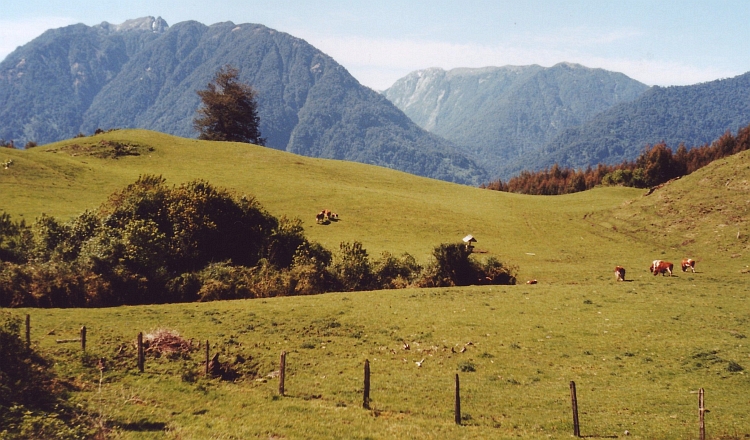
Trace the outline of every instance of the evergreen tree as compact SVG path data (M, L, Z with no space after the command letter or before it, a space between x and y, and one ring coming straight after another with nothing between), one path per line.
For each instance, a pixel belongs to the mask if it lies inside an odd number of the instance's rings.
M207 89L196 91L204 104L197 111L199 116L194 119L193 124L194 128L200 132L199 139L206 140L241 142L253 143L259 145L265 145L265 140L261 136L257 111L256 92L252 87L239 81L239 70L227 64L217 71L212 81L208 84Z

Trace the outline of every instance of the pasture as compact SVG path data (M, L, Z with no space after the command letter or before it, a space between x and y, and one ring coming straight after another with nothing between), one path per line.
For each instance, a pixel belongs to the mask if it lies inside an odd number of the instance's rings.
M8 170L0 170L0 209L30 222L43 212L63 219L99 205L108 195L144 174L162 175L172 184L199 178L256 197L271 214L303 218L307 236L334 250L341 241L361 241L370 254L409 252L424 264L437 243L458 241L469 232L477 238L478 257L493 256L519 267L519 281L538 279L538 285L503 286L337 293L306 297L83 310L15 309L11 313L32 316L32 344L55 361L55 372L77 385L70 397L99 416L116 438L569 438L572 434L569 381L577 383L582 435L646 439L697 438L697 389L705 388L709 438L743 438L750 433L750 351L747 346L750 329L747 216L750 209L750 156L746 153L716 163L645 196L644 189L604 188L567 196L539 197L500 193L430 180L367 165L302 157L255 146L197 141L137 130L122 130L21 151L2 152L15 162ZM203 377L203 347L184 356L147 357L144 374L137 371L134 354L135 335L162 328L177 331L185 338L210 343L211 350L241 375L235 382ZM71 153L63 147L104 140L152 146L148 153L111 159ZM647 271L652 259L678 262L685 255L697 259L696 272L656 278ZM361 409L363 360L369 359L372 371L371 410ZM280 352L287 351L286 397L278 397L278 379L266 376L277 370ZM453 378L461 374L463 425L453 422ZM75 344L57 344L56 339L74 338L83 324L89 332L86 354ZM313 215L322 209L337 211L341 221L317 226ZM627 282L614 282L614 265L625 266ZM95 362L104 357L108 366L101 375Z

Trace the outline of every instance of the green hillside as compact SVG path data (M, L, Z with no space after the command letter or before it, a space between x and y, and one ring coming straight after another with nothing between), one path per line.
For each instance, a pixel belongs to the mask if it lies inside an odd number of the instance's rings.
M424 262L436 243L457 241L470 232L478 239L479 257L494 256L519 266L519 280L537 279L540 284L340 293L303 297L98 309L12 309L16 316L32 315L32 346L55 361L55 371L72 384L72 400L90 411L111 436L122 438L425 438L569 438L572 433L569 381L577 382L582 435L662 439L697 437L697 389L706 388L708 437L732 439L750 435L748 412L750 353L746 342L750 327L747 221L750 208L750 154L745 153L723 160L646 195L644 190L610 187L564 196L528 196L466 187L366 165L301 157L261 147L183 139L152 132L123 130L92 137L74 139L26 151L2 150L0 161L14 160L7 170L0 169L0 207L15 217L31 221L43 212L65 219L100 204L108 195L144 174L160 174L174 184L198 178L257 197L270 214L302 217L307 235L333 249L344 240L360 240L371 254L408 251ZM240 376L235 382L203 378L204 345L188 354L147 358L146 371L139 374L133 357L136 332L148 333L160 328L178 331L183 338L210 342L212 353ZM677 262L686 255L698 259L697 274L677 272L675 277L653 277L646 268L656 258ZM103 160L90 154L101 141L128 143L143 154ZM362 365L367 358L372 364L372 410L361 409ZM276 369L281 350L288 351L287 397L279 397L277 379L266 377ZM463 427L453 423L453 378L461 376ZM75 345L54 342L75 337L83 324L89 332L86 356ZM340 214L340 222L316 226L312 216L325 207ZM613 265L624 265L628 282L614 282ZM107 367L101 376L95 360L105 357Z
M17 218L22 215L29 223L44 212L64 220L100 205L109 194L133 181L141 174L160 174L173 184L198 179L254 196L275 216L300 217L309 237L332 249L343 241L361 241L373 256L385 250L395 253L408 252L424 260L438 243L458 241L469 233L478 238L477 248L521 266L521 276L565 279L571 264L604 260L608 266L618 264L623 256L589 244L598 235L579 220L588 213L611 209L642 192L633 189L613 188L561 198L535 198L478 189L419 177L387 169L346 162L307 158L247 144L215 143L174 137L149 131L123 130L90 137L73 139L26 151L6 151L15 163L0 175L4 210ZM154 148L139 156L124 156L117 159L101 159L71 148L71 145L95 145L102 141L132 143ZM330 209L340 215L341 221L327 226L316 225L314 215L322 209ZM613 237L613 246L626 246L621 237Z

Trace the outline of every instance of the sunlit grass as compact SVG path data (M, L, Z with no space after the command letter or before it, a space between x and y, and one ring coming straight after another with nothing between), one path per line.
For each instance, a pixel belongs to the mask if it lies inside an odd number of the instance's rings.
M199 142L145 131L122 130L91 138L75 139L28 151L7 151L15 166L0 172L1 209L29 222L43 212L65 219L98 206L108 195L144 174L161 174L173 185L198 178L257 197L271 214L303 218L307 235L335 251L341 241L361 241L371 254L411 252L424 264L436 244L458 241L469 232L479 239L477 257L492 256L519 266L519 280L538 279L538 285L503 286L340 293L307 297L83 310L21 309L12 312L32 315L32 344L55 361L55 372L79 386L70 396L112 427L111 436L125 438L477 438L569 438L572 434L569 381L577 381L582 434L650 439L697 438L697 389L706 388L708 436L750 434L748 369L750 365L748 287L746 221L749 209L747 153L672 183L648 197L643 189L603 188L568 196L536 197L494 192L416 177L390 170L351 163L307 158L249 145ZM236 383L203 377L204 345L184 359L147 358L145 374L137 371L134 355L136 335L160 328L172 329L196 343L210 340L211 352L243 374ZM114 160L47 152L68 143L97 142L102 138L142 143L154 147L152 154ZM698 257L697 274L677 272L675 277L653 277L646 268L656 258L678 262L684 256ZM288 351L287 396L279 397L277 379L265 377L278 368L280 351ZM361 409L363 360L370 360L372 372L371 411ZM453 423L453 377L461 376L464 426ZM341 214L341 221L324 226L314 223L313 215L325 207ZM89 330L86 356L75 343L59 344L54 340L76 337L82 324ZM625 266L627 283L614 282L613 266ZM106 358L101 394L96 360ZM745 369L730 372L730 361Z

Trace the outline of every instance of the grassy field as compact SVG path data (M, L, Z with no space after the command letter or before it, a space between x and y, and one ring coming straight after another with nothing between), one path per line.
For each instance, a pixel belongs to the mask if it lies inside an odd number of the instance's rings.
M341 241L361 241L371 254L409 252L424 264L434 246L473 234L482 253L519 266L519 280L538 279L540 284L529 285L339 293L310 297L86 310L12 310L19 315L31 314L33 344L56 361L56 372L78 385L71 397L112 425L111 436L122 438L534 438L569 438L572 433L569 381L577 381L582 435L646 438L697 438L697 389L706 389L708 435L712 438L750 437L750 351L747 346L750 327L747 220L750 209L750 154L728 158L646 195L646 190L607 187L568 196L539 197L500 193L431 180L366 165L301 157L253 146L195 141L144 131L123 130L93 137L75 139L26 151L2 151L15 164L0 173L0 209L29 222L44 212L64 219L99 205L108 195L144 174L160 174L173 184L199 178L256 197L272 214L303 218L308 236L335 250ZM145 373L138 373L133 355L136 333L171 328L186 338L210 343L212 353L244 375L234 382L202 377L203 346L186 358L148 358ZM104 159L71 152L71 144L97 143L102 140L137 143L154 149L139 156ZM679 272L675 277L653 277L646 268L656 258L678 262L685 255L698 260L697 274ZM280 351L288 351L287 396L279 398L277 379L265 377L277 370ZM363 360L372 362L372 410L361 409ZM453 382L456 372L461 376L464 426L453 423ZM55 340L75 337L82 324L88 328L87 355L72 344L57 344ZM342 221L325 226L314 224L313 215L325 207L339 213ZM628 282L615 284L612 267L626 266ZM109 366L101 377L95 363L102 356Z

